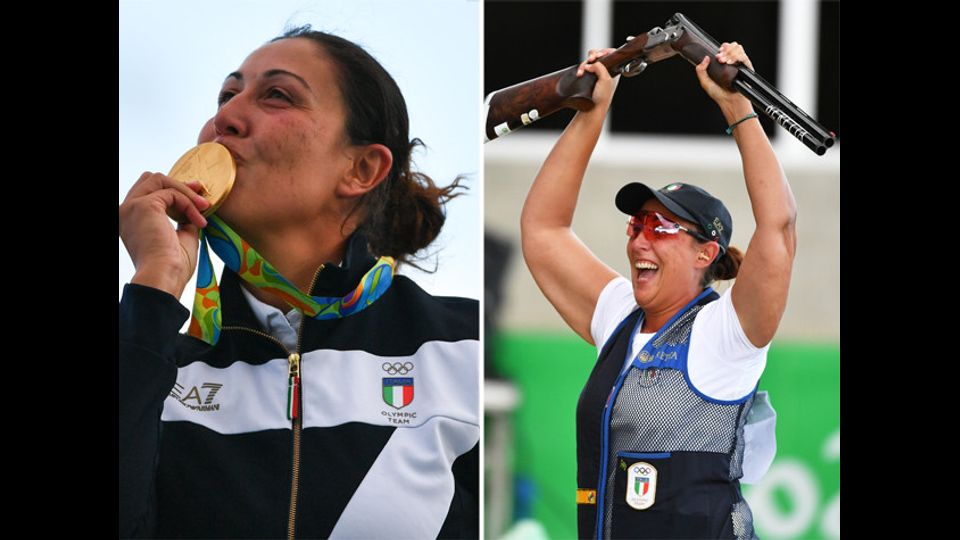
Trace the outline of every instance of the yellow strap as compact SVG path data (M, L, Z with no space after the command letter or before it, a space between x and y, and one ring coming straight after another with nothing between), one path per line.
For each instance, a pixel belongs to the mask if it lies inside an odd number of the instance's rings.
M579 489L578 487L576 497L576 504L596 505L596 490L590 489Z

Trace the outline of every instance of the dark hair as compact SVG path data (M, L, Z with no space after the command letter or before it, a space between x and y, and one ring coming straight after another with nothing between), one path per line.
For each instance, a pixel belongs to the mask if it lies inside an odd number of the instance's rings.
M718 280L728 280L736 278L743 259L744 255L739 249L733 246L729 246L722 256L721 256L708 267L701 281L701 287L706 287Z
M425 146L419 138L409 139L409 123L405 101L395 81L377 60L353 42L331 34L313 30L309 24L288 30L270 42L295 38L311 39L332 59L338 70L338 85L347 109L346 132L353 145L382 144L391 151L393 159L392 167L384 181L364 196L358 208L362 207L366 215L359 228L366 238L373 254L394 257L397 261L410 263L413 255L430 244L439 233L445 221L443 204L460 194L462 176L458 176L449 186L439 187L425 174L411 170L411 155L416 146Z

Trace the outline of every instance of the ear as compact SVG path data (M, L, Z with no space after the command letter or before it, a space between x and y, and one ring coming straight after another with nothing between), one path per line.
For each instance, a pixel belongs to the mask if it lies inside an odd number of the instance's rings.
M371 144L355 147L350 149L352 163L346 175L337 187L337 195L352 198L361 196L375 188L381 182L385 179L392 166L392 153L387 147L381 144Z
M705 268L710 266L718 256L720 252L720 248L718 243L714 241L703 244L697 244L698 251L695 266L697 268Z

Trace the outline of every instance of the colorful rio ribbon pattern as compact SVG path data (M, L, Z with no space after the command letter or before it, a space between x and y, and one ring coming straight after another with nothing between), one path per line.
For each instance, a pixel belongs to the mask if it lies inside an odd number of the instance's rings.
M349 294L343 297L317 297L303 293L277 272L267 261L215 214L208 218L208 226L200 232L201 247L199 256L196 294L188 334L213 345L218 342L221 330L220 294L209 255L209 246L220 257L224 264L247 282L282 298L291 306L310 318L323 319L342 318L359 312L382 296L392 283L395 260L390 257L381 257L361 279L356 288Z

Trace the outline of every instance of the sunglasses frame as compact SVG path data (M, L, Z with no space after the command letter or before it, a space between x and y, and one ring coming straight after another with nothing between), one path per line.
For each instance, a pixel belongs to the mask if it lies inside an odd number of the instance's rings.
M632 239L638 234L644 233L646 240L652 241L666 238L675 237L678 231L683 231L697 239L706 242L715 241L708 238L699 232L691 230L677 222L666 218L658 212L652 211L642 211L628 218L628 236ZM660 222L674 225L677 228L659 230L660 226L654 227L651 232L654 237L646 236L646 229L650 228L644 225L644 215L654 215ZM634 220L639 220L640 226L634 225Z

